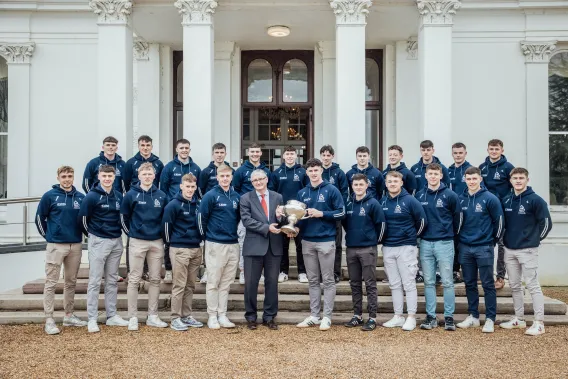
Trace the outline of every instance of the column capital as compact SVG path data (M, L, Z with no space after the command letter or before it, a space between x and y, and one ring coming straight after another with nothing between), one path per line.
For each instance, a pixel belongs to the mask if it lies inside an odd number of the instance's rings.
M526 59L526 63L549 63L551 54L556 48L556 41L540 41L536 42L525 41L521 41L521 49Z
M407 45L406 49L407 53L407 59L410 60L417 60L418 58L418 41L415 39L410 39L408 40L407 41Z
M330 5L336 17L336 25L366 25L366 18L369 12L368 8L372 5L372 0L329 0Z
M422 24L425 25L453 25L453 16L456 14L457 10L461 8L461 1L457 0L416 0L418 10L421 16Z
M89 6L98 17L98 24L129 24L133 3L128 0L89 0Z
M218 5L217 1L213 0L178 0L173 4L178 10L179 14L182 15L182 25L197 24L212 24L212 17Z
M18 43L10 42L0 42L0 54L7 62L7 64L29 64L32 56L35 49L35 43L31 42Z
M133 54L135 59L138 60L149 60L149 44L146 42L142 40L135 40L133 46Z

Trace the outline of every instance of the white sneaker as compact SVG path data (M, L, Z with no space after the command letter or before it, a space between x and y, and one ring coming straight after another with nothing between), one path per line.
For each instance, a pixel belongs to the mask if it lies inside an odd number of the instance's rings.
M60 333L60 331L58 327L56 326L55 321L51 318L49 319L47 319L45 324L44 331L49 335L55 335Z
M278 282L281 283L287 281L288 281L288 275L286 273L282 272L281 272L278 277Z
M306 274L304 273L300 273L298 277L298 281L301 283L308 283L309 281Z
M494 321L490 319L486 319L482 330L483 333L493 333L494 331Z
M264 275L261 275L260 279L259 280L259 284L265 285L264 284L265 279Z
M308 317L298 324L296 326L300 328L305 328L316 325L318 325L322 322L317 318L312 316L308 316Z
M405 324L405 318L402 316L396 315L395 314L393 318L382 325L383 327L392 328L399 327L403 327Z
M100 330L97 323L97 320L89 320L88 323L88 331L89 333L93 333L100 332Z
M330 329L331 327L331 320L327 317L323 317L319 328L321 331L325 331Z
M522 329L526 328L526 321L518 319L517 317L512 317L514 318L509 321L500 323L500 327L506 329Z
M200 280L200 283L205 284L207 283L207 271L205 270L203 275Z
M239 280L239 284L243 285L245 284L245 280L244 271L240 271Z
M162 328L166 328L168 325L168 324L160 319L158 315L149 315L146 322L146 325L152 327Z
M226 328L234 328L235 326L235 324L230 321L226 315L223 315L218 317L218 322L221 327Z
M131 331L138 331L139 329L138 317L131 317L129 320L128 326L128 330Z
M80 320L76 315L72 314L71 316L64 316L63 322L63 326L70 327L68 326L82 327L87 326L87 322L85 321Z
M127 327L129 324L129 322L121 318L121 316L117 315L114 316L106 320L106 325L109 326L114 326Z
M208 320L207 325L209 329L220 329L220 325L218 321L217 316L210 316Z
M172 281L173 279L173 275L171 270L167 270L165 274L164 281Z
M542 321L534 321L530 328L525 332L526 335L537 336L545 333L545 329L544 325Z
M472 327L479 327L480 325L480 323L479 318L476 318L471 315L467 315L469 316L462 322L457 324L457 327L464 329Z
M415 329L416 327L416 318L414 317L407 317L405 322L403 326L402 325L402 330L407 331L411 331Z

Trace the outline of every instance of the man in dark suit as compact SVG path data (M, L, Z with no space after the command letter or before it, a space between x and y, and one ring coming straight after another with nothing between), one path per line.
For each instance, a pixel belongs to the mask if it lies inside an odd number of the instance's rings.
M255 330L257 326L257 297L259 281L264 268L264 280L265 290L263 323L273 330L278 329L275 319L278 309L278 278L283 251L283 245L278 222L281 217L282 196L276 192L267 190L268 180L267 174L263 170L259 169L252 172L250 178L255 190L247 193L241 197L241 219L246 231L243 247L245 282L244 300L245 304L245 316L250 330Z

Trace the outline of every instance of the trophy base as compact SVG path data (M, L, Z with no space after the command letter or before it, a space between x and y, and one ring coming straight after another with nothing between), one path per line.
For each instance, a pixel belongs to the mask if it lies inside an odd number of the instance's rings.
M291 235L294 237L296 237L298 233L293 226L287 225L286 225L281 228L282 232L286 234Z

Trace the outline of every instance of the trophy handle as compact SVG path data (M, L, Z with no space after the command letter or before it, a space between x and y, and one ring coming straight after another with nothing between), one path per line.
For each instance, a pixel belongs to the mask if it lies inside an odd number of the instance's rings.
M307 210L306 213L300 220L302 220L312 218L312 216L307 214Z

